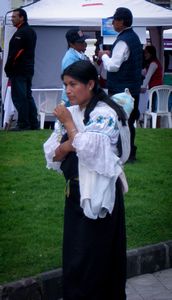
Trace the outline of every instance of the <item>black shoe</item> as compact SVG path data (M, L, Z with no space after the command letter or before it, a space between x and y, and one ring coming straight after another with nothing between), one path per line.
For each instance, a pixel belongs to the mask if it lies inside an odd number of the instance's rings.
M137 146L133 146L131 149L131 151L129 157L127 161L127 163L132 163L136 162L136 156Z
M34 130L40 130L40 127L32 127L29 129Z
M141 128L145 127L144 126L144 121L143 120L139 120L140 129Z
M22 128L18 126L17 126L13 128L11 128L7 131L16 131L14 132L19 131L23 131L30 130L30 128L26 127L27 128Z
M36 123L31 123L30 125L30 129L33 130L39 130L40 128L40 122L34 122Z

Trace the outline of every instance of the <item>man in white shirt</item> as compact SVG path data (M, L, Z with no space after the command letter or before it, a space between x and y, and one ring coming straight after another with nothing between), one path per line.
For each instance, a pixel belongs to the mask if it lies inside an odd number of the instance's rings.
M112 54L108 51L99 51L98 56L102 59L104 66L107 71L107 87L109 95L124 92L125 88L128 88L131 94L135 100L134 104L134 108L130 116L129 121L129 125L131 136L131 150L130 154L129 161L134 162L136 158L136 150L137 148L134 143L135 137L135 129L134 125L135 121L139 118L139 113L138 106L141 81L142 57L142 46L140 42L139 38L132 28L132 24L133 18L131 11L127 8L123 7L118 7L113 17L113 22L114 30L119 33L112 47Z

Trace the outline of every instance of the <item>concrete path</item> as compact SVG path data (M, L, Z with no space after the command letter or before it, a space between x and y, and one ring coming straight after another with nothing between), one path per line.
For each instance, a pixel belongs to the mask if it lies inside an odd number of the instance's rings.
M127 300L172 300L172 240L170 243L170 250L167 256L165 251L163 251L164 247L160 247L158 243L157 248L152 246L150 248L155 250L152 252L148 251L150 247L145 247L145 251L137 250L130 251L129 260L129 274L126 288L127 296ZM29 278L25 278L15 282L8 283L4 285L0 285L0 300L11 299L26 299L26 295L31 297L28 299L42 299L42 291L46 300L62 300L62 270L61 268L40 274L38 277ZM161 271L153 272L161 265ZM162 265L162 259L165 255L166 259ZM151 253L154 254L151 262ZM139 266L138 270L135 265ZM139 265L137 261L140 261ZM139 269L141 273L138 273ZM134 271L138 271L135 273L134 275ZM136 276L135 274L141 274Z
M168 269L150 274L141 275L139 276L133 277L127 280L127 300L172 300L172 268Z

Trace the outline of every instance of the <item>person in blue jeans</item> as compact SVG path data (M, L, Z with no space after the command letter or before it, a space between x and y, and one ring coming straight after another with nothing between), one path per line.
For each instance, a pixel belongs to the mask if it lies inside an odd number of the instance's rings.
M30 130L38 129L39 127L37 116L37 110L32 94L31 88L32 84L32 79L34 72L34 61L36 42L37 37L35 31L31 28L27 22L27 16L26 11L20 8L14 10L12 16L12 23L17 29L10 41L9 46L9 50L7 59L5 67L5 71L8 78L11 84L11 94L13 103L16 108L18 115L17 127L12 130L25 130L32 129Z

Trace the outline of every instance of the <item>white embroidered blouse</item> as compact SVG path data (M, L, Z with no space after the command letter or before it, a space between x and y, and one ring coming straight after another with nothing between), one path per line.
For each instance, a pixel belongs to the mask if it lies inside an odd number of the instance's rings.
M90 114L90 120L85 126L83 122L84 114L84 110L81 111L78 105L72 106L68 108L72 115L75 124L79 132L74 136L73 145L76 150L76 153L78 157L79 169L80 200L80 204L86 216L93 219L106 217L107 212L111 214L115 203L115 184L118 177L121 176L124 189L126 192L128 187L123 170L122 162L117 155L118 153L116 145L119 137L119 123L117 115L113 109L103 102L99 102L95 108ZM55 155L55 150L59 144L59 134L61 134L61 130L59 126L59 122L56 122L55 130L50 137L44 144L44 150L47 163L47 168L51 168L60 172L60 168L61 162L53 162L53 158Z

